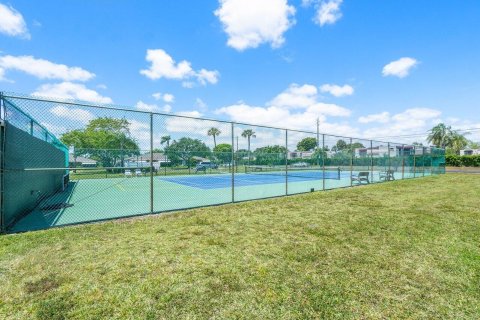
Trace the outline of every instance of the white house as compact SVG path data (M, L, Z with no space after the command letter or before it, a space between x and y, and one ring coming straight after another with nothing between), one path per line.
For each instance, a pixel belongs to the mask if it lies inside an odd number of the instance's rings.
M76 156L73 154L69 154L69 163L70 167L96 167L98 162L92 159L80 156Z
M136 168L141 168L150 167L150 159L151 157L149 152L144 154L136 156L131 157L125 160L125 167ZM157 169L161 167L163 163L163 165L170 163L170 161L165 154L161 153L155 153L154 151L153 156L153 167Z
M463 149L465 150L460 150L460 155L480 155L480 149Z
M311 159L314 153L314 151L294 151L292 152L288 152L288 159Z

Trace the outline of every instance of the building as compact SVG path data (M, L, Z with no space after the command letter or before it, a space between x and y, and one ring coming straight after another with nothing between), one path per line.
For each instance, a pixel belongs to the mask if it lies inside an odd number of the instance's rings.
M355 148L355 158L369 157L371 156L375 158L391 156L390 157L408 156L411 155L420 155L427 154L431 152L431 148L427 147L407 145L402 146L400 145L390 145L390 149L388 144L386 145L380 145L372 147L364 148Z
M288 152L288 159L311 159L314 153L314 151L295 151L291 152Z
M74 154L69 154L69 166L72 167L97 167L97 161L96 161L92 159L80 156L74 156Z
M151 156L150 152L136 156L130 157L125 160L125 167L134 168L141 168L150 167L150 162ZM166 155L162 153L158 153L154 152L153 155L153 167L157 169L161 167L163 165L169 164L171 162L170 161Z
M463 149L465 150L460 150L460 154L461 156L472 155L480 155L480 149Z

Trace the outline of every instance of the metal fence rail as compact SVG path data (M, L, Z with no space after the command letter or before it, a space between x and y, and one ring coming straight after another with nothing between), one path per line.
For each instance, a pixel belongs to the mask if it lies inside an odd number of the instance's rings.
M198 207L317 191L427 176L444 173L445 153L443 149L330 135L312 131L294 130L169 114L143 111L117 107L2 93L0 97L2 119L32 137L22 145L2 138L2 155L16 153L23 157L10 157L2 163L2 230L23 231ZM65 173L64 178L54 189L32 185L26 197L13 199L5 198L5 192L15 193L19 185L27 189L34 174L37 179L48 181L57 172ZM52 162L48 146L29 150L38 140L65 151L64 164ZM29 121L18 121L19 115L28 117ZM4 184L4 177L9 177L10 184ZM9 217L15 218L5 220L7 210Z

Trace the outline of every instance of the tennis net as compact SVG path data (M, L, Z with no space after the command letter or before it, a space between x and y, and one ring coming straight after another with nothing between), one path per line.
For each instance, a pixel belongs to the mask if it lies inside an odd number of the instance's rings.
M269 176L284 176L318 180L325 179L335 179L340 180L341 176L341 167L307 167L303 168L295 167L275 166L247 165L245 165L245 173L247 174Z

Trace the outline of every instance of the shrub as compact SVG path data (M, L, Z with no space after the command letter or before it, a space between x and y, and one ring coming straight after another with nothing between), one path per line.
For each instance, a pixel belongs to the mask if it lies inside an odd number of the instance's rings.
M446 165L448 166L461 167L459 166L474 167L480 167L480 155L463 156L455 155L447 155L446 158Z

